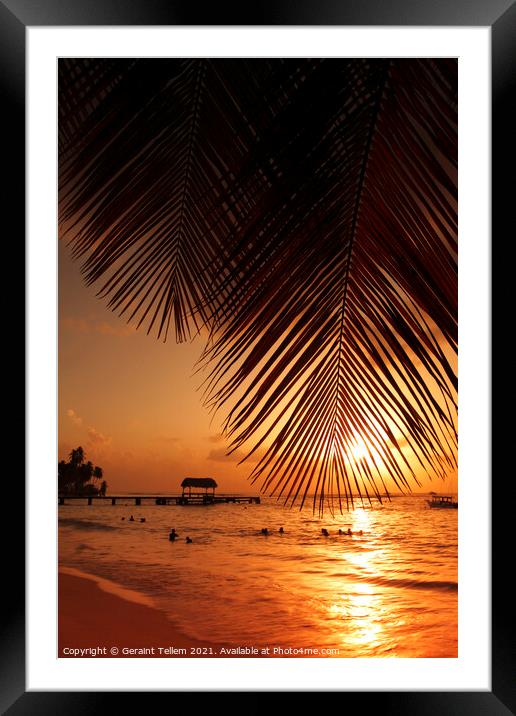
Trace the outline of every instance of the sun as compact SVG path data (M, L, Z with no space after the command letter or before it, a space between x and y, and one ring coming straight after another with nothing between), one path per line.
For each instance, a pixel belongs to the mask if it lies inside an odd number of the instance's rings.
M357 437L354 442L350 446L350 451L354 459L358 461L369 457L369 451L367 446L365 442L361 437Z

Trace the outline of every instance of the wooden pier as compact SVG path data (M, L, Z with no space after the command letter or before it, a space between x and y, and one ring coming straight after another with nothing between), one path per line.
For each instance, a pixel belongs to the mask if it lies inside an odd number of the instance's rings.
M111 496L89 495L58 495L58 504L63 505L72 501L81 500L87 501L87 505L91 505L95 502L99 502L116 505L117 501L141 506L146 504L165 505L169 505L173 504L186 506L223 504L232 503L260 504L260 496L227 495L221 494L215 495L202 492L177 495L115 495Z

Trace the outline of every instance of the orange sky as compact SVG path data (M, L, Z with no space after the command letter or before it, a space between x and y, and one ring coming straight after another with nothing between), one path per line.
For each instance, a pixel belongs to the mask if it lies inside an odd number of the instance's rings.
M238 467L237 460L243 453L225 457L226 444L218 431L224 415L213 419L201 403L201 394L197 389L203 378L193 374L193 367L203 347L201 338L186 344L176 344L173 339L164 344L140 329L136 331L108 309L105 302L95 298L95 288L85 286L77 263L71 261L69 250L62 240L59 244L59 384L58 407L59 433L59 459L65 459L72 448L82 445L89 460L103 468L109 491L176 492L184 476L212 476L218 481L219 491L257 494L259 485L251 486L247 478L255 464L250 462ZM423 480L422 490L443 490L442 482ZM446 486L447 490L456 490L456 476Z
M220 421L211 417L201 403L201 394L196 391L201 377L192 375L194 364L202 348L202 341L178 345L171 339L165 345L141 330L134 330L95 297L95 290L84 285L77 263L71 261L69 251L63 242L59 242L59 384L58 407L59 433L59 459L65 459L73 447L83 446L87 458L103 468L109 491L176 491L184 476L213 476L217 481L221 491L258 492L246 480L252 466L237 466L234 458L225 458L225 444L218 431Z

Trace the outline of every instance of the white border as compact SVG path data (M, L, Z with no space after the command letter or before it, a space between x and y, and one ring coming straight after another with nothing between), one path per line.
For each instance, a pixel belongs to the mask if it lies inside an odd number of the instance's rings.
M27 28L28 228L28 404L27 565L28 591L27 690L172 690L176 689L243 690L490 690L490 400L489 396L490 136L490 28L317 28L263 27L52 28ZM52 487L56 461L56 297L56 58L60 56L359 56L459 56L459 205L460 209L459 358L460 499L459 520L459 659L275 659L239 660L56 659L55 500Z

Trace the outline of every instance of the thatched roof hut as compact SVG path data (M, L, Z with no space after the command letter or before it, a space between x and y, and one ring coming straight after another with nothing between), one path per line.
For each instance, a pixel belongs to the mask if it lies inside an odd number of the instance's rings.
M217 485L216 481L212 478L197 478L187 477L182 481L181 486L183 489L183 495L185 491L185 487L189 489L189 494L191 494L192 488L202 488L207 492L208 489L213 489L213 494Z

